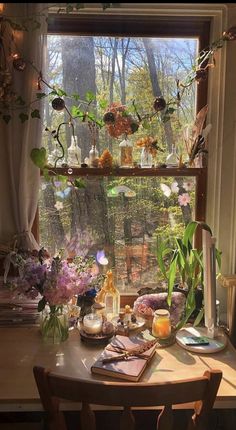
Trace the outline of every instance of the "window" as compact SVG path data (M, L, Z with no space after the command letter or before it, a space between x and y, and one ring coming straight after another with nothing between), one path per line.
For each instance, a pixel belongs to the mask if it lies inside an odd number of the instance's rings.
M135 293L142 286L154 287L161 278L156 265L155 249L158 238L162 235L170 237L181 232L185 224L192 219L205 220L206 169L181 169L161 167L175 142L180 155L187 156L183 140L183 128L192 122L198 110L206 104L206 80L197 85L193 85L187 90L183 104L175 109L170 121L161 121L157 114L151 121L142 122L143 127L129 137L133 145L133 160L137 167L111 170L96 168L66 168L68 148L71 142L71 127L62 128L61 139L65 152L63 163L54 169L53 165L58 149L51 133L44 133L44 144L50 153L54 182L42 180L39 204L39 219L40 243L54 253L62 247L67 249L68 253L91 253L96 256L99 250L103 250L115 272L118 286L122 293ZM71 95L78 93L83 101L87 97L91 114L101 117L106 108L105 102L120 102L124 105L133 107L132 115L144 115L152 110L154 96L162 94L167 101L176 96L176 79L183 79L191 67L197 52L207 45L209 23L196 19L171 19L167 17L133 17L81 15L77 17L54 16L50 18L48 42L48 78ZM142 169L138 166L140 162L140 149L134 144L137 140L148 135L155 136L162 151L158 150L155 168ZM109 148L114 160L119 161L119 145L124 137L112 138L103 126L96 139L100 155L105 148ZM86 121L74 122L75 131L82 154L82 162L88 155L93 138ZM45 108L45 124L51 131L65 120L66 112L56 112L48 104ZM88 111L88 106L81 104L76 95L66 101L68 108L79 116ZM84 187L79 189L70 186L76 176L83 180ZM89 96L91 91L96 97L96 108L90 109ZM60 178L60 174L68 175L66 182Z

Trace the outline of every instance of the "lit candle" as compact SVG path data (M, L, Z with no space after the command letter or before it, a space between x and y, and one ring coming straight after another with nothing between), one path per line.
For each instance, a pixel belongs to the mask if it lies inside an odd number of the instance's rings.
M97 334L101 332L102 328L102 317L99 315L92 313L85 315L83 319L83 328L86 333L91 334Z
M161 339L165 339L169 337L171 333L171 328L170 313L165 309L159 309L154 312L154 316L152 326L152 335L156 337Z

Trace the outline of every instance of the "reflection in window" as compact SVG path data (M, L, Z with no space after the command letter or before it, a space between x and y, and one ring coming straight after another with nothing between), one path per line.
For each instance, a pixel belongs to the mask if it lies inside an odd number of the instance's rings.
M157 270L156 255L156 248L159 237L171 238L182 233L185 224L194 218L195 196L195 178L171 177L146 177L118 178L90 177L83 179L85 187L77 190L66 183L54 179L54 184L43 182L41 189L39 205L40 213L40 241L53 255L62 248L66 250L67 256L80 255L92 255L96 256L98 251L103 251L109 263L109 268L113 268L116 275L117 285L121 290L130 291L135 291L144 286L155 287L161 277ZM100 269L105 271L105 266L101 265Z

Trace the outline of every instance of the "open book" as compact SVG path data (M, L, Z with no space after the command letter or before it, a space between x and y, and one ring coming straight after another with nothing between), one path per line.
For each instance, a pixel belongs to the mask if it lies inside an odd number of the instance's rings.
M106 359L113 357L116 357L122 354L122 351L120 352L113 351L112 348L117 346L122 349L129 350L143 345L147 345L147 342L140 339L136 337L130 338L122 335L118 335L113 338L111 343L106 347L96 362L91 366L91 372L94 373L110 376L116 378L124 379L130 381L138 381L148 364L151 359L155 353L156 348L156 344L152 345L149 349L141 353L140 352L140 356L136 356L132 355L125 359L121 359L116 361L112 361L106 362Z

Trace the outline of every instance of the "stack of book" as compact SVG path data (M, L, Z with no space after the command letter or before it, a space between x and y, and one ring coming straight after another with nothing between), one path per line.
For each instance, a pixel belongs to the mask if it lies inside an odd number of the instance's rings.
M7 287L3 285L0 285L0 327L10 327L23 326L27 325L31 326L39 323L39 313L37 309L38 300L29 301L28 299L21 300L13 298L11 293Z

